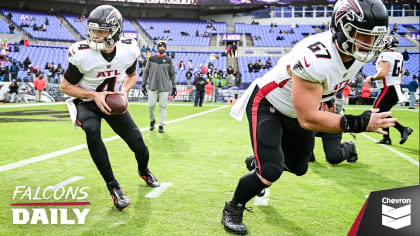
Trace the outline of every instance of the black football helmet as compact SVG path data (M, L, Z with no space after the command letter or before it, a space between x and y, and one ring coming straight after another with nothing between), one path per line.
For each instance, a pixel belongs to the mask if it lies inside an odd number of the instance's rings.
M92 10L87 20L86 26L87 30L87 40L90 48L94 50L106 50L111 48L120 38L122 32L123 20L121 13L114 7L110 5L101 5ZM105 31L109 32L108 36L102 39L94 39L93 32L96 30ZM104 40L104 42L97 42L100 40Z
M368 62L372 60L383 50L385 45L384 41L384 37L388 32L388 16L386 8L381 0L338 0L335 5L330 24L330 29L333 34L333 37L339 51L345 54L353 57L357 60L363 62ZM356 39L359 35L375 37L372 44Z
M399 43L399 36L397 35L387 35L387 37L386 35L384 39L385 45L385 49L389 49L394 50L398 47Z

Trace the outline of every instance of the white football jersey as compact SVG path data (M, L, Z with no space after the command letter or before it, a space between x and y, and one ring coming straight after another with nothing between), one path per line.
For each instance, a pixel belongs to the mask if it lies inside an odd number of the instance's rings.
M287 66L298 76L309 81L323 84L323 96L322 101L330 100L335 94L339 90L347 85L353 79L365 63L355 60L348 70L346 69L336 48L333 41L331 32L325 32L310 36L300 42L287 54L282 57L274 68L268 72L262 77L257 79L257 84L260 89L266 88L267 93L266 98L278 111L287 116L294 118L296 117L292 101L291 87L292 81L291 76L287 71Z
M403 66L403 56L401 53L397 52L382 52L379 56L376 63L376 68L378 72L380 69L380 62L385 61L389 62L390 66L389 71L385 78L381 80L376 80L377 87L381 89L388 86L393 85L399 85L401 82L401 73Z
M102 55L100 51L90 49L86 40L75 43L69 48L68 61L72 64L77 67L79 71L83 74L82 78L76 85L84 89L91 91L113 91L117 92L121 91L125 76L126 75L125 71L132 65L139 55L140 51L136 40L132 39L123 39L123 38L116 43L116 53L111 62L108 62Z

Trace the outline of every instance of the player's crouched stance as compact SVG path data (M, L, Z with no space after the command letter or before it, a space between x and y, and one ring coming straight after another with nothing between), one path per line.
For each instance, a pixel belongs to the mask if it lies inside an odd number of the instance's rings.
M281 58L276 66L262 77L254 81L244 94L232 108L231 115L241 121L245 109L248 120L252 145L256 159L256 168L241 177L231 200L225 204L222 216L222 223L227 231L236 234L247 234L247 229L242 221L247 202L263 190L279 179L284 169L299 176L306 174L309 160L314 146L314 130L333 133L350 132L374 132L383 133L379 128L392 126L397 119L387 118L391 112L378 113L378 109L365 112L358 116L336 114L319 110L320 101L328 101L355 76L365 63L370 61L384 49L383 39L387 32L388 20L386 8L380 0L341 0L336 3L330 25L330 31L307 37L295 46L292 51Z
M140 177L151 187L158 187L159 183L148 168L149 153L139 130L128 111L119 115L111 115L111 111L105 101L105 96L116 92L125 95L135 85L137 78L136 68L137 58L140 52L136 40L126 39L120 39L123 19L119 11L114 7L107 5L101 5L94 9L89 16L87 22L88 39L74 44L70 47L68 57L69 65L61 84L61 91L75 98L67 101L71 117L75 127L79 126L86 132L87 145L91 156L95 164L105 181L114 203L115 207L121 210L127 207L131 203L122 190L113 173L106 148L101 137L101 119L105 119L111 127L128 145L131 150L135 153Z

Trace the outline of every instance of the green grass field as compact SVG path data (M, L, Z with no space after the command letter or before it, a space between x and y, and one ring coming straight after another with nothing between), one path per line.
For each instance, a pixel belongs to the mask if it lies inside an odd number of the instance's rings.
M229 107L213 110L219 107L206 105L201 108L195 108L189 103L177 104L171 103L168 107L168 121L206 111L212 112L167 124L165 134L146 130L142 133L150 152L150 168L161 182L174 183L157 198L145 198L151 190L137 175L137 165L133 154L121 139L106 142L114 173L131 201L131 206L121 212L115 208L103 181L86 148L13 169L0 171L1 186L0 191L0 235L228 235L220 222L224 202L230 199L239 178L247 171L244 162L245 157L252 153L249 137L247 121L238 122L229 116ZM370 192L419 184L419 166L410 162L399 155L374 142L361 134L355 140L359 154L359 161L352 164L345 162L333 167L325 161L321 142L318 138L315 150L317 162L311 164L306 175L299 177L286 172L270 189L269 206L253 206L254 200L247 205L253 207L254 213L244 212L244 219L250 235L346 235ZM19 161L65 149L85 143L84 132L80 129L74 130L67 115L67 107L63 104L56 105L7 108L0 104L0 168ZM12 208L24 208L30 210L37 207L16 207L9 204L28 202L45 202L49 200L12 199L16 186L42 187L53 186L74 176L82 176L82 179L67 186L89 187L87 201L92 203L87 206L78 206L78 208L91 208L84 225L74 225L12 224ZM415 131L404 145L399 145L399 133L391 128L392 149L419 162L419 110L411 111L403 107L396 107L392 113L403 125L412 127ZM130 112L140 128L147 127L149 123L146 104L130 104ZM107 138L116 136L103 120L102 137ZM369 107L349 106L346 112L358 114ZM365 133L376 140L381 138L380 134ZM343 141L354 139L350 135L344 134ZM76 219L71 212L67 218ZM47 208L73 208L60 206Z

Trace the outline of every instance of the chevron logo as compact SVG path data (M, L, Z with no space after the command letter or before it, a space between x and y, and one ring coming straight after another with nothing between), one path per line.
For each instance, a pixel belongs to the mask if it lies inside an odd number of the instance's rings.
M408 226L411 225L411 199L395 199L383 198L382 201L382 225L397 230ZM395 208L385 204L390 204L388 203L407 204L397 208Z

